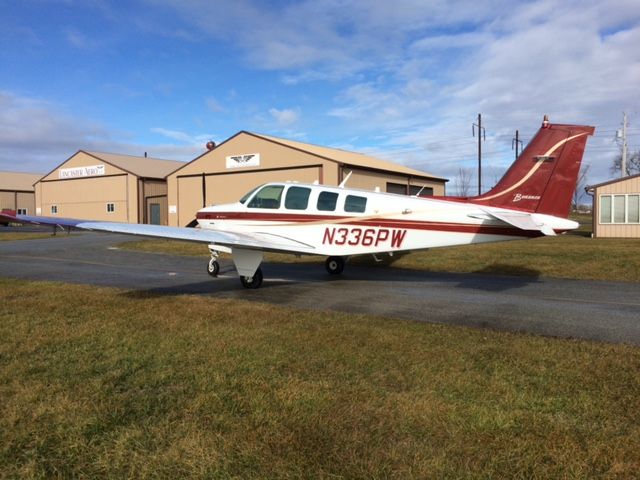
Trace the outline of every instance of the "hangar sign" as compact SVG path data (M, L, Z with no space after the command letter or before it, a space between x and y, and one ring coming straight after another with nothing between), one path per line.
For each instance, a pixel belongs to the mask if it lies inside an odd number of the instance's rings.
M78 167L73 168L59 169L59 179L65 179L81 177L98 176L105 174L105 165L96 165L92 166Z
M228 169L246 167L253 167L260 166L260 156L259 152L254 154L246 154L227 156L226 159L226 168Z

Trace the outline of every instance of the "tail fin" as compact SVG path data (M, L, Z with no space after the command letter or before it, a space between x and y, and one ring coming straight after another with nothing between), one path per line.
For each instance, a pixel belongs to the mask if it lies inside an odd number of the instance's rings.
M489 206L508 208L551 215L565 218L568 216L585 147L587 137L594 133L595 127L576 125L550 124L546 116L540 129L524 150L493 189L486 193L469 199L473 203Z

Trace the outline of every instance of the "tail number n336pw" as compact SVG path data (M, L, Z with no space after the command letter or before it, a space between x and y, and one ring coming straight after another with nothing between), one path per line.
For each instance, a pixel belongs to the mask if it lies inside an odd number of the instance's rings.
M215 277L219 268L217 260L219 252L230 253L243 285L248 288L259 288L263 278L260 267L264 251L326 256L326 269L333 274L342 272L347 257L351 255L389 253L438 247L531 238L546 235L553 235L577 228L579 224L567 219L587 139L595 131L592 126L552 124L545 119L539 131L493 189L477 197L436 197L422 198L314 184L282 183L269 183L252 190L236 203L206 207L197 212L196 218L200 228L194 228L103 222L19 215L5 212L0 215L9 221L63 226L86 230L111 232L200 242L207 245L211 254L207 269Z
M367 228L354 227L350 228L342 227L338 228L332 227L326 227L323 236L323 245L333 245L344 246L342 245L368 247L373 246L377 247L385 245L393 249L397 249L401 248L407 232L407 229Z

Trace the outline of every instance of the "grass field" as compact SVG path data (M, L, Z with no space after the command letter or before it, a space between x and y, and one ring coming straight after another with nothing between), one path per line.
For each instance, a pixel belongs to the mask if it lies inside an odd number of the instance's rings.
M7 232L0 230L0 241L10 241L25 240L45 238L52 237L51 231L47 233L43 232L17 232L13 231L11 232Z
M249 302L182 296L155 297L113 289L0 279L0 476L6 478L184 478L633 478L640 470L640 348L545 338L334 313L305 312Z

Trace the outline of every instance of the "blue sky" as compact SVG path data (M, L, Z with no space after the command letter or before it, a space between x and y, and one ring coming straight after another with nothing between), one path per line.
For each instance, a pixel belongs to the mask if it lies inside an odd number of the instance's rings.
M277 1L135 0L130 2L101 0L0 0L0 170L46 172L80 149L95 150L189 160L203 152L206 140L222 141L242 129L367 153L453 179L459 168L475 168L477 147L470 128L480 112L487 132L483 160L484 183L488 189L512 160L511 140L517 128L526 142L538 127L544 113L557 123L583 123L597 126L597 135L588 143L589 182L608 179L611 159L619 150L614 138L624 111L629 112L631 148L640 150L640 9L637 0L589 1L465 1L406 0L386 1Z

